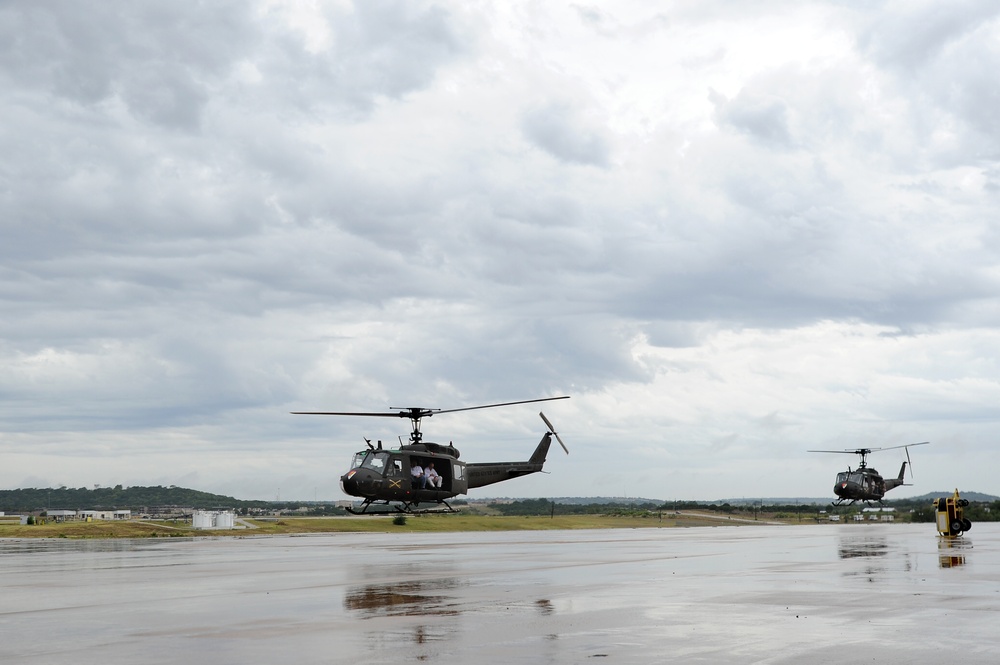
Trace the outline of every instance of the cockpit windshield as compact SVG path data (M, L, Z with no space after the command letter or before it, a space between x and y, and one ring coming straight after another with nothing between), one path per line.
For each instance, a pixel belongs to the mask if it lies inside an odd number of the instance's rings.
M393 455L385 451L379 450L377 451L364 451L356 453L352 461L351 469L367 469L375 472L379 475L387 475L391 477L402 476L402 461L398 455Z
M356 469L361 467L363 463L365 458L369 454L368 450L364 452L359 452L355 454L351 464L351 469Z
M379 451L380 452L369 453L364 460L361 467L373 470L380 474L384 472L389 455L388 453Z

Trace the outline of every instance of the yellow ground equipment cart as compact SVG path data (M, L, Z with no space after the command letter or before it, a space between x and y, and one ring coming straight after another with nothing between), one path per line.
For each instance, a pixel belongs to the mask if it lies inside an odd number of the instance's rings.
M964 508L969 505L968 499L961 499L957 488L952 497L941 497L932 502L936 512L936 526L940 535L948 537L960 536L963 532L971 530L972 522L964 517Z

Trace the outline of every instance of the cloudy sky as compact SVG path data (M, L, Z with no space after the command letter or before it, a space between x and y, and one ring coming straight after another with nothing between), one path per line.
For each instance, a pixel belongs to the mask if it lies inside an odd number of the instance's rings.
M0 488L112 485L176 485L252 499L342 499L337 481L365 437L394 441L409 432L407 420L292 416L289 411L460 407L571 394L543 408L571 449L551 451L546 473L475 491L472 496L631 496L709 500L761 496L832 496L833 476L856 458L805 451L933 442L912 451L915 483L890 498L958 488L1000 494L1000 68L1000 6L991 1L934 2L423 2L413 1L137 3L2 2L0 18ZM427 440L454 441L467 461L525 460L544 431L537 404L443 415L423 421ZM894 449L870 458L885 475L895 475L905 455Z

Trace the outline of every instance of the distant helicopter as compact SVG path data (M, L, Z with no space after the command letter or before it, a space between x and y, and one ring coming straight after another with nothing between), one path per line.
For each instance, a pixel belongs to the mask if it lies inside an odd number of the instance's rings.
M904 475L909 458L908 447L929 444L929 441L884 448L865 448L838 450L809 450L809 452L858 454L861 458L860 466L854 472L850 469L837 475L834 491L838 498L831 503L836 506L844 504L851 505L858 501L863 501L869 504L874 501L881 503L886 492L904 484ZM900 448L906 450L907 461L903 462L897 478L884 478L873 468L867 467L866 460L869 453Z
M420 424L422 418L439 414L564 399L570 396L563 396L443 410L418 407L390 407L391 412L291 412L295 415L329 415L409 418L412 426L409 443L400 445L398 449L383 449L381 440L375 446L366 438L368 449L355 453L349 471L340 478L343 493L364 499L359 509L348 508L350 513L366 514L374 503L391 506L399 513L429 512L416 510L420 503L442 504L446 507L432 512L456 512L446 501L472 489L542 471L553 435L568 455L568 449L544 413L538 412L547 429L529 460L520 462L470 463L459 461L459 450L451 443L445 445L423 441ZM415 477L414 472L418 466L422 469L433 467L439 479L435 481L425 476Z

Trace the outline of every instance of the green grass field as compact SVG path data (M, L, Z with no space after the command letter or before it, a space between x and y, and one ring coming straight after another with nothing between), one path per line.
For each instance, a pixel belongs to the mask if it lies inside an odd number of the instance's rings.
M738 526L738 522L688 515L663 514L644 517L634 516L578 515L568 516L525 516L511 517L464 514L407 515L404 525L393 524L393 516L363 516L319 518L286 517L263 520L247 520L257 527L228 530L196 530L184 521L65 522L26 526L14 524L0 524L0 538L120 538L257 536L287 534L355 532L443 532L641 528L661 528L715 526Z

